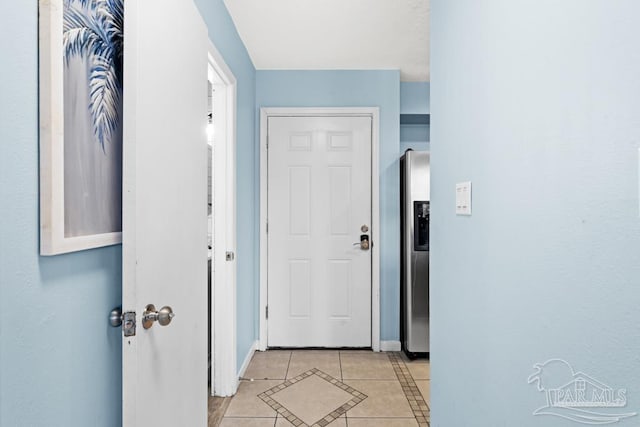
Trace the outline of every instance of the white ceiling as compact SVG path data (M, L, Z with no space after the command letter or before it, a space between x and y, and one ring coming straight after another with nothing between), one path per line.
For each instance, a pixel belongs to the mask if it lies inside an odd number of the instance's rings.
M224 0L233 20L254 64L257 69L297 70L320 69L400 69L402 81L429 81L429 0Z

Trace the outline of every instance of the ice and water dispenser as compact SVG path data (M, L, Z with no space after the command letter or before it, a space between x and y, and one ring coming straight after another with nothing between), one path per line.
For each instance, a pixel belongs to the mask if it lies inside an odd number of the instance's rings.
M414 234L413 238L414 248L415 251L429 251L429 201L414 201L413 206Z

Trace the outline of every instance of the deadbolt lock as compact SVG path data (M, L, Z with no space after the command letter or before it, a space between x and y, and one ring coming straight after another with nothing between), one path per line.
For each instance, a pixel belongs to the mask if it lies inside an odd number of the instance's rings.
M360 246L360 249L365 251L370 249L370 245L369 236L366 234L362 234L360 237L360 242L355 243L352 245L356 246Z

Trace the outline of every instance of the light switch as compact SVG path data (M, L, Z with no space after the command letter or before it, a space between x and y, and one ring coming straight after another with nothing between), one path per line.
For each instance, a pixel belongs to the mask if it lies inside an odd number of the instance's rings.
M471 181L456 183L456 215L471 215Z

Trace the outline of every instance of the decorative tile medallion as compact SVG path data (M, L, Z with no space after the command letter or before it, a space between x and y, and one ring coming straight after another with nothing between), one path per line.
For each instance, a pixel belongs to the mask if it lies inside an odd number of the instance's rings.
M367 398L368 396L332 377L316 368L314 368L267 390L257 396L281 416L297 427L302 426L325 427ZM335 403L327 402L331 409L324 415L310 423L305 423L301 414L296 415L293 411L292 403L288 403L281 392L295 386L299 386L306 380L308 380L315 376L325 381L328 387L317 387L317 392L326 394L326 391L332 391L341 397L336 397ZM313 392L306 399L314 399ZM335 387L338 390L330 390ZM321 382L321 386L325 384Z
M406 397L417 421L419 426L429 426L430 418L430 410L424 398L420 392L410 372L405 363L402 359L400 353L392 353L388 356Z

